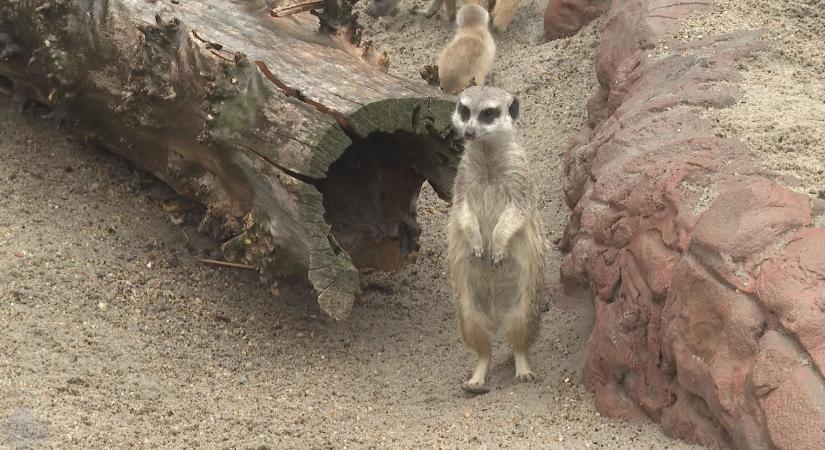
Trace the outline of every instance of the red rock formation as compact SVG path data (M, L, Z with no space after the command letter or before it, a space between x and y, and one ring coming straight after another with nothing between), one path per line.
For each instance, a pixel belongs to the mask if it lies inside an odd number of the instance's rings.
M570 36L574 34L582 27L606 11L610 5L610 0L549 0L546 6L544 20L545 37L548 39L556 39Z
M764 176L740 141L720 138L695 114L696 109L729 107L736 99L737 61L767 45L755 33L742 33L662 48L657 39L688 12L704 5L694 1L628 0L612 5L598 54L597 71L602 90L588 102L589 121L565 156L565 195L573 212L561 245L568 251L561 270L566 286L589 285L596 301L597 319L589 343L584 382L594 391L599 410L607 415L636 419L646 417L659 422L669 434L706 445L761 449L819 449L825 437L825 229L812 227L824 209L806 196L786 190Z

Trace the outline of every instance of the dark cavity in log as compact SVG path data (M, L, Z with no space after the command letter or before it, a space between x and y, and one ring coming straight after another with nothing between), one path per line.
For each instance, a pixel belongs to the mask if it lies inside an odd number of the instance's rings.
M392 133L374 133L363 139L355 141L329 169L326 179L315 184L322 193L327 222L331 224L331 231L338 242L348 253L360 271L383 270L394 270L414 260L420 247L418 241L421 231L416 219L417 214L416 203L423 183L427 181L441 198L449 199L453 169L449 166L446 154L454 151L445 145L444 141L435 137L404 132Z

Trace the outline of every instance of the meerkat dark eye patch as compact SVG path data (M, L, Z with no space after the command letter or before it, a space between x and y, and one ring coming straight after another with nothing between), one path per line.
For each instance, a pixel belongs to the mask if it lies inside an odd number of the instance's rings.
M483 123L489 124L496 120L500 115L500 108L487 108L482 110L479 116L479 121Z
M469 108L462 104L458 104L458 111L462 121L466 121L469 120L470 116L470 112Z

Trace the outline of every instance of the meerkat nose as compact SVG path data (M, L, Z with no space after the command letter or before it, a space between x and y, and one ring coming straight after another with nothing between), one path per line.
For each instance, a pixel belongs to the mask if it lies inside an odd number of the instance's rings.
M465 131L464 136L465 139L467 140L471 140L475 138L476 137L476 133L473 131Z

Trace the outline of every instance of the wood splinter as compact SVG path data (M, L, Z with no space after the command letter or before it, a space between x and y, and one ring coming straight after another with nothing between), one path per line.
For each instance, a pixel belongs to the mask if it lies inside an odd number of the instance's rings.
M321 9L324 7L324 0L319 0L317 1L313 1L274 8L270 12L271 17L281 18L307 11Z
M245 264L236 263L205 258L196 258L196 260L202 263L234 268L249 269L254 270L256 267Z

